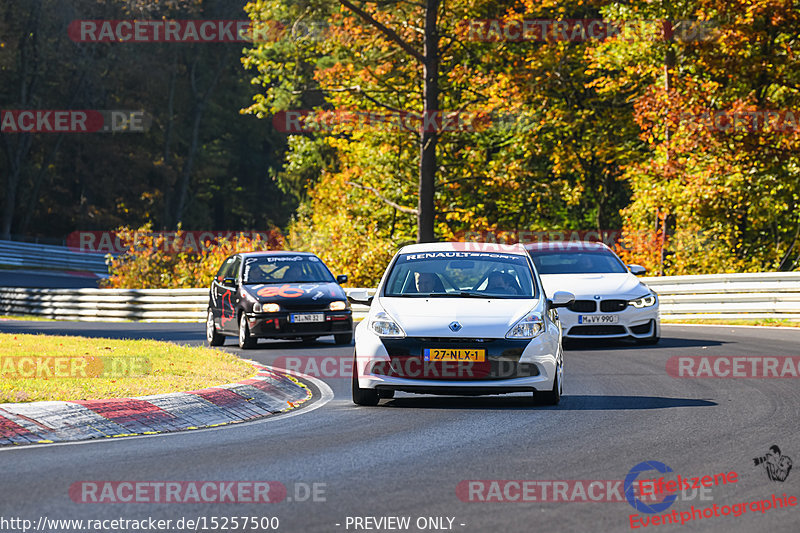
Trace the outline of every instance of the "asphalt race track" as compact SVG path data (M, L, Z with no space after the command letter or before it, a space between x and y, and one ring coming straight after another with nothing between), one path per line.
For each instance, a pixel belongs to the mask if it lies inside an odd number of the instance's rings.
M340 363L352 357L353 346L335 347L330 337L309 345L286 341L264 342L244 354L230 345L226 349L265 364L294 364L323 376L335 395L328 403L294 416L211 430L65 445L45 445L0 449L2 480L0 503L3 518L46 519L206 519L207 530L212 530L210 519L236 516L279 517L279 532L391 531L533 532L538 531L631 531L630 516L646 517L763 500L782 495L800 497L800 463L783 482L770 480L763 465L756 467L752 458L764 456L773 444L786 456L800 462L800 381L796 379L678 379L666 374L666 362L672 356L800 356L800 329L664 326L662 342L653 348L621 343L572 347L565 355L565 396L558 407L533 407L521 396L467 398L400 395L375 407L357 407L350 402L349 379L338 375ZM634 466L644 461L660 461L685 478L736 472L736 482L714 487L704 495L690 490L660 514L639 513L626 501L503 501L475 502L467 492L456 492L470 480L613 480L623 480ZM82 481L243 481L280 481L287 489L287 497L278 503L77 503L70 498L69 486ZM0 321L0 331L152 338L196 345L205 341L202 324L102 324L54 322ZM762 511L754 506L742 514L691 520L684 525L650 525L646 531L800 532L800 505ZM408 529L391 529L363 517L379 518L410 517ZM473 499L490 495L488 481L472 493ZM510 499L521 497L515 485L502 482ZM316 484L316 498L307 493Z

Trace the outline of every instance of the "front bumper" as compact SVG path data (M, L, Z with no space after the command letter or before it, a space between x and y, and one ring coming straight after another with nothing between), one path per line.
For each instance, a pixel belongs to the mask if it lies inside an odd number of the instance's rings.
M647 308L637 309L630 306L619 312L604 312L584 313L574 312L567 309L559 309L558 313L563 329L563 336L570 339L627 338L646 338L660 335L660 324L658 304ZM607 323L585 324L579 322L579 315L586 316L606 315L616 316L618 321L614 323Z
M352 314L351 310L341 311L302 311L306 313L315 313L324 314L325 318L324 322L291 323L289 317L294 312L262 313L246 313L251 336L259 338L295 338L299 336L320 336L352 332L353 326Z
M477 342L472 339L407 337L403 339L382 339L370 331L365 321L356 327L356 370L359 387L367 389L391 390L429 394L449 394L458 395L497 394L511 392L526 392L551 389L558 368L561 364L561 355L557 332L546 332L532 340L487 339ZM473 363L462 361L436 362L424 361L423 348L477 348L486 350L486 361Z

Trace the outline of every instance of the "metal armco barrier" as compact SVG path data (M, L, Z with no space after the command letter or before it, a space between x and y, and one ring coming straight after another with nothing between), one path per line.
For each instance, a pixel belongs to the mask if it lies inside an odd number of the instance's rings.
M0 288L0 313L18 315L36 315L45 318L90 321L119 321L138 320L158 322L169 322L174 321L195 322L204 320L208 304L208 289L52 289Z
M746 273L643 278L644 282L659 294L662 319L719 318L757 318L800 319L800 272L776 272L774 273Z
M83 253L74 251L62 246L35 244L2 240L0 244L0 266L16 268L29 268L68 271L86 271L104 275L108 275L108 268L106 264L105 254L99 253Z
M189 322L203 322L208 302L208 289L46 289L0 288L0 314L35 315L47 318L93 321L111 321L140 320L158 322L180 321ZM644 282L660 295L662 319L711 318L775 318L800 319L800 272L781 273L729 274L643 278ZM367 306L355 305L353 308L355 319L364 318ZM347 288L346 292L357 289Z

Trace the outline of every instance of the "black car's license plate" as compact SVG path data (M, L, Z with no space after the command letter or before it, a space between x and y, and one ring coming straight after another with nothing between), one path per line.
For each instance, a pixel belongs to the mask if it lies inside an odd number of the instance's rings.
M324 313L304 313L302 314L290 314L289 319L290 323L298 323L323 322L325 321L325 317Z

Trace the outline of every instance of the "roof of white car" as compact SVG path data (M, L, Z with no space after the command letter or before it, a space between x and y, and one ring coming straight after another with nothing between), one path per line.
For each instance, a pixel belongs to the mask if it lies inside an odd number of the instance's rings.
M408 245L402 248L399 253L447 252L482 252L526 255L527 252L522 244L507 244L491 243L469 242L437 242L435 243L425 243Z
M601 242L589 241L552 241L550 242L538 242L525 245L525 248L530 251L544 251L559 250L568 252L589 251L611 250L608 246Z

